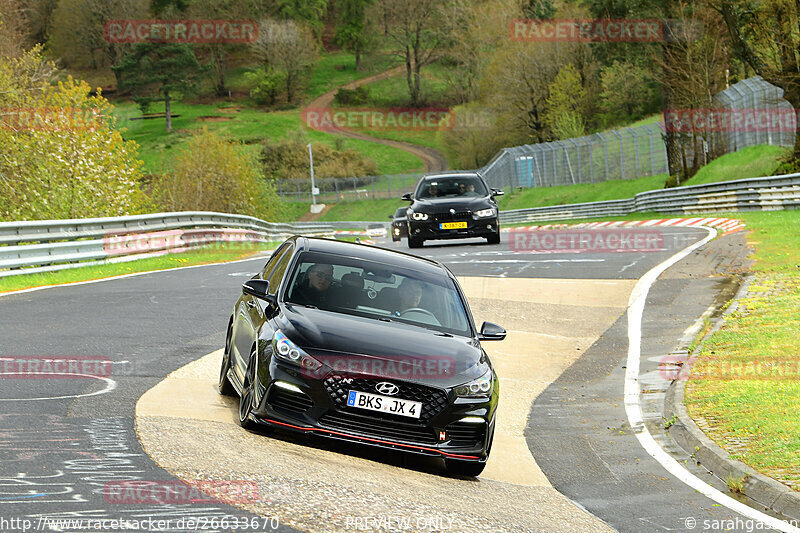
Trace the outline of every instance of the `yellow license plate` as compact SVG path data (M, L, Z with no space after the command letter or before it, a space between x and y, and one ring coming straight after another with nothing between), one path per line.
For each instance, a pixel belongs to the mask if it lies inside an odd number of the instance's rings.
M450 222L446 223L440 223L440 229L446 230L449 229L466 229L467 227L467 222Z

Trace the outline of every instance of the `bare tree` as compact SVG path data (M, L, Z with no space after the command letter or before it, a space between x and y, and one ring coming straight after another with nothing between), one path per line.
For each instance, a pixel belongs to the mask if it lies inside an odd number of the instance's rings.
M278 21L266 18L259 23L258 37L251 45L254 56L266 67L271 67L286 73L285 88L287 101L292 102L299 91L306 73L318 56L318 50L316 42L310 30L305 26L292 20Z
M11 58L18 57L23 51L24 30L22 14L22 7L17 0L0 0L0 58L6 57Z
M406 77L412 106L419 106L421 100L420 81L420 71L422 67L433 62L441 56L453 37L452 25L459 10L457 0L417 0L410 2L406 0L380 0L376 6L377 19L382 19L387 37L395 46L395 53L404 59L406 70Z
M767 0L757 3L740 0L709 0L709 4L720 14L727 30L737 57L766 80L784 90L784 97L796 109L800 109L800 3L783 0ZM800 120L796 134L793 155L795 162L800 161Z

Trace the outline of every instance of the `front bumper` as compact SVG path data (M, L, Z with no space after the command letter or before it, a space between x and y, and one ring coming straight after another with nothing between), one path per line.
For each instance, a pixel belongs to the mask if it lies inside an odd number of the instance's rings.
M478 237L482 238L497 235L499 231L498 220L496 216L492 218L450 220L446 221L442 220L409 221L409 234L414 237L426 240L469 238ZM442 229L441 224L453 222L459 222L466 223L466 228Z
M273 360L269 363L269 378L258 381L269 385L258 387L253 417L255 422L294 431L422 455L483 462L487 459L489 439L492 433L499 389L497 382L489 400L469 400L455 397L454 391L392 379L411 397L406 398L401 392L400 397L418 401L427 399L427 404L423 401L423 413L419 420L346 406L345 399L348 390L365 390L365 382L386 380L364 376L352 378L352 383L332 372L320 379L305 377L299 369ZM480 418L484 422L462 421L469 416L471 421Z

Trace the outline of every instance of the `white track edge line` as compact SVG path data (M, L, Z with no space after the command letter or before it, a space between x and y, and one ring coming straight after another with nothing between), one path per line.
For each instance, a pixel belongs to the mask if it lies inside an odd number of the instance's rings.
M7 296L20 294L42 290L62 287L69 287L103 282L139 276L143 275L177 271L181 270L215 266L232 264L260 259L262 260L266 257L263 253L256 256L239 260L186 266L139 272L89 280L80 281L34 287L13 291L4 292L0 293L0 298ZM272 252L275 250L267 250L263 252Z
M650 287L665 270L717 236L717 230L705 227L709 234L702 240L682 250L649 271L636 283L629 300L628 313L628 336L629 344L624 389L625 410L630 425L642 447L669 472L682 482L726 508L778 530L789 533L800 533L800 529L784 521L761 512L738 501L716 489L685 469L680 463L662 449L644 424L640 403L639 376L641 349L641 326L645 303Z

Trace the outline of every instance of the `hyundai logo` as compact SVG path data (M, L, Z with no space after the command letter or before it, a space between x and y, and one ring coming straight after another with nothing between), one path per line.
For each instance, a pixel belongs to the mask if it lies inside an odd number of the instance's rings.
M399 387L389 382L380 382L375 387L378 392L385 395L393 396L399 392Z

